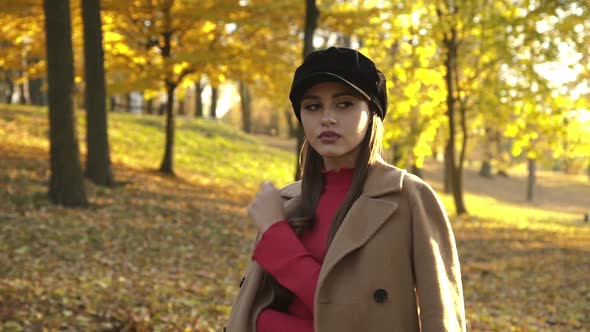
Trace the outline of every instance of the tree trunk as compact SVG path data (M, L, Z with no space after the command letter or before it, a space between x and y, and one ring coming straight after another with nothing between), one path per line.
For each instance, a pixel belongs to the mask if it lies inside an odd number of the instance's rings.
M203 88L200 82L196 82L194 83L195 93L195 117L200 118L204 117L203 116L203 105L202 94Z
M146 113L149 114L154 114L154 101L155 97L154 99L153 97L148 100L147 99L146 106Z
M179 97L178 105L178 109L177 114L180 115L185 115L185 103L184 98L180 99Z
M242 118L242 128L244 132L248 133L252 133L251 122L251 97L249 89L247 85L243 82L239 82L239 87L241 100Z
M74 78L74 72L71 27L69 0L44 0L43 4L45 16L46 44L49 110L50 164L49 198L53 203L71 207L87 206L82 170L79 157L79 151L74 122L73 102Z
M167 112L166 111L167 103L164 103L160 102L159 105L158 111L158 115L162 116L163 115Z
M340 45L343 47L351 48L352 46L352 38L350 35L342 34L337 37L336 45Z
M29 90L29 82L27 78L25 73L25 77L23 78L23 82L18 85L19 89L19 104L25 105L29 105L31 104Z
M507 160L504 156L503 150L502 147L502 135L499 130L496 129L495 133L496 155L497 155L498 169L496 173L499 176L508 177L508 170L509 160Z
M468 213L463 201L462 182L462 160L464 157L464 148L466 144L466 135L464 130L464 135L460 160L458 166L456 162L455 149L456 132L455 119L456 105L457 101L456 97L457 87L453 83L455 79L454 75L457 75L456 66L458 48L457 33L456 27L452 26L449 33L445 35L444 45L447 51L445 62L446 71L445 78L447 89L447 115L449 123L449 140L447 146L447 156L448 164L453 196L457 215ZM462 125L464 120L464 115L462 112ZM451 10L456 11L456 7ZM465 131L465 125L462 126Z
M43 106L47 105L47 98L46 94L42 89L43 84L45 79L41 78L36 78L38 79L33 79L29 81L30 96L31 100L31 104L36 105Z
M129 113L133 112L132 111L132 102L131 93L127 93L125 94L125 98L126 106L125 104L126 110Z
M5 81L6 85L6 92L4 102L7 104L11 104L13 96L14 90L14 85L11 76L7 70Z
M444 164L443 174L444 192L448 194L452 193L452 169L453 165L451 157L451 149L450 144L451 143L447 142L444 152Z
M457 214L459 215L467 213L467 210L464 202L463 195L463 173L461 168L457 168L454 170L453 181L453 195L455 203Z
M269 134L273 136L280 136L281 129L280 126L280 112L277 110L273 110L271 114L270 115L270 124L269 122L270 127Z
M297 134L297 129L292 117L292 106L287 106L285 109L284 113L288 128L288 137L291 138L295 138Z
M491 163L488 159L484 160L483 159L479 173L480 176L488 178L492 178L493 177L492 174Z
M571 172L571 164L572 160L566 156L565 155L562 161L563 168L562 170L564 174L570 174ZM566 148L564 145L564 151ZM565 145L567 144L563 144Z
M110 96L109 101L110 99L110 111L112 112L116 111L117 103L116 97L114 96Z
M453 167L454 175L453 192L458 214L462 214L467 213L466 204L465 206L464 198L463 175L463 171L467 148L468 136L467 119L467 114L466 102L462 102L460 109L460 119L462 134L461 148L460 152L458 165L454 168ZM455 62L455 75L458 75L458 71L456 61Z
M19 93L19 88L20 88L16 81L13 81L11 103L15 103L15 104L19 103L19 99L17 98L20 98Z
M216 119L217 117L217 111L218 91L218 87L216 86L211 86L211 98L210 113L210 117Z
M167 83L167 93L166 116L166 128L165 149L165 153L159 171L167 174L174 175L173 166L173 158L174 138L175 120L173 107L174 103L174 93L176 86L171 83Z
M527 192L527 201L532 202L534 199L534 194L536 178L536 163L535 159L529 158L528 159L528 171Z
M27 69L29 65L28 62L27 45L23 44L21 66L22 64L22 75L21 84L19 85L20 93L20 104L27 105L31 105L30 91L29 80L28 76Z
M400 142L393 142L391 145L391 161L393 165L400 165L401 161L402 161L403 157L402 149L400 144L397 144Z
M159 171L165 174L174 175L173 165L174 153L174 137L175 127L174 104L174 93L176 88L180 82L175 82L171 76L167 76L164 81L167 92L166 115L165 153L160 166ZM164 43L161 49L163 60L170 59L172 47L172 39L173 31L164 31L162 35L164 39ZM170 6L165 8L165 17L169 19L170 17ZM171 2L167 3L171 5Z
M319 11L316 4L316 0L306 0L306 12L305 21L304 36L303 59L310 53L314 50L313 43L313 39L315 31L317 27L319 15ZM296 155L299 156L303 145L304 139L304 131L301 123L298 123L297 130L297 136ZM301 179L301 166L299 162L299 158L297 158L296 163L295 180Z
M100 12L100 0L82 0L82 10L84 34L84 65L86 86L85 91L85 107L87 116L86 127L87 155L85 176L98 185L111 186L114 181L112 172L108 136L108 131L106 105L106 92L104 62L104 53L102 45L102 26Z
M411 173L421 178L423 178L423 169L419 167L414 163L411 168Z
M482 163L479 173L480 176L490 178L492 177L491 160L493 159L492 146L493 139L492 134L493 130L489 127L485 127L485 135L484 139L483 150L484 157Z

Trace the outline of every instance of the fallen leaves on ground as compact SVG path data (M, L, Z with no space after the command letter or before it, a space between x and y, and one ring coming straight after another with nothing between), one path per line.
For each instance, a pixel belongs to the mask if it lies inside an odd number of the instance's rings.
M238 194L230 188L205 187L175 178L160 176L153 172L117 167L116 172L127 184L113 188L103 188L87 183L92 205L90 209L66 209L50 205L44 196L46 160L41 151L8 151L4 148L1 152L5 165L0 172L0 184L7 189L2 195L0 233L0 318L4 331L46 330L53 331L218 331L224 326L243 271L255 231L247 219L243 208L249 199L246 193ZM473 218L457 219L453 221L461 258L469 331L585 331L590 323L590 288L587 281L590 274L590 226L582 224L564 227L559 231L514 228L498 222Z
M117 135L145 130L144 136L154 136L160 129L153 126L155 119L144 119L150 124L129 130L134 120L128 115L117 116L112 129L119 152L115 152L115 173L120 185L105 189L85 182L91 204L89 209L67 209L52 205L47 201L48 155L45 133L37 130L46 127L46 115L36 110L17 112L11 110L0 123L5 129L0 149L0 331L192 331L205 332L222 330L247 262L255 231L244 208L252 197L257 171L264 167L263 177L289 178L291 160L269 156L265 165L254 163L264 148L252 147L250 152L233 158L250 162L232 162L232 152L224 152L226 169L219 172L186 156L200 153L200 144L185 154L179 178L164 176L150 170L148 159L157 154L153 147L148 158L139 153L155 143L141 136L128 147L116 139ZM590 226L566 213L542 210L470 193L468 198L474 214L452 220L460 256L469 331L590 331ZM215 124L216 135L237 139L227 128ZM568 205L568 196L555 193L556 205ZM580 185L578 190L587 190L590 195L590 186ZM242 149L225 142L229 149ZM191 174L192 164L198 171ZM195 140L203 138L193 133ZM241 167L237 173L231 169Z

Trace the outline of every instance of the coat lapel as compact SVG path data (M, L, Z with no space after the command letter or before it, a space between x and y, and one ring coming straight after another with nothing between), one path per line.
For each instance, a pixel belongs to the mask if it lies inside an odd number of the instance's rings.
M381 199L372 198L362 194L353 205L344 219L331 244L328 249L319 274L316 295L316 300L325 278L339 261L351 252L363 246L373 235L391 216L397 208L397 203Z
M361 196L357 199L348 212L328 249L321 268L317 286L315 302L318 303L318 297L324 281L336 264L351 252L363 246L394 213L398 207L397 203L389 199L382 199L384 195L401 190L406 172L387 164L380 158L369 170Z
M397 208L397 203L389 199L382 199L384 195L401 190L406 171L397 168L386 163L380 157L370 168L360 197L354 203L345 217L326 254L321 268L317 286L315 303L318 303L318 296L324 281L334 266L348 254L364 245L393 214ZM287 186L281 190L281 195L285 198L293 198L286 202L285 209L296 207L301 193L301 182L297 181Z

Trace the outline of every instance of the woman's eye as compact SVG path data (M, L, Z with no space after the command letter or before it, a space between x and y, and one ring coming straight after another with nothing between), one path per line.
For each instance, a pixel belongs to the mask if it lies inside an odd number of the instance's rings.
M308 104L310 105L305 105L304 108L306 110L312 111L316 110L320 108L320 105L318 104Z
M337 105L337 107L341 108L345 108L349 107L353 105L353 102L349 101L342 101L344 102L339 102Z

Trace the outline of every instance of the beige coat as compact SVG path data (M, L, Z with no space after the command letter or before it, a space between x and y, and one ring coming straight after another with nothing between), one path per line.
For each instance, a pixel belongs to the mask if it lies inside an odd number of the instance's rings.
M465 316L459 262L454 238L448 218L440 201L430 186L417 177L380 161L371 167L361 195L350 209L327 252L320 272L314 300L314 332L401 332L424 331L433 332L454 331L465 331ZM272 301L272 291L260 286L262 268L255 262L250 262L242 285L234 302L227 326L227 332L255 332L255 317ZM300 182L294 182L281 190L287 212L295 206L300 197Z

